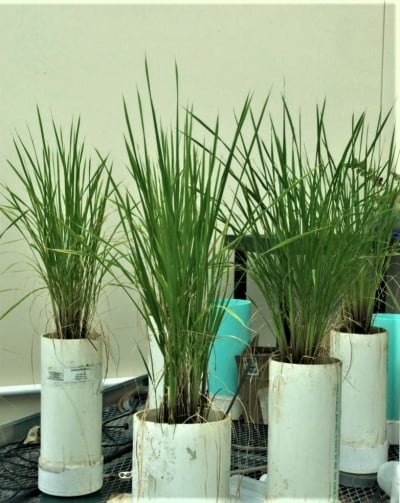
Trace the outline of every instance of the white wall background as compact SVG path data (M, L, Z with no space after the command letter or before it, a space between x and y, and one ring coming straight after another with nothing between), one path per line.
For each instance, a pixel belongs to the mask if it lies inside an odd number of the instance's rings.
M279 110L279 94L284 90L294 113L301 109L306 130L314 118L316 104L327 98L327 120L331 137L338 146L349 131L351 115L366 110L373 123L382 104L385 111L395 103L395 2L386 2L386 12L383 1L363 3L278 3L260 2L256 4L132 4L0 5L0 174L2 182L13 183L6 161L16 159L11 138L17 132L26 135L26 126L36 129L35 108L37 104L48 118L51 113L58 123L69 124L71 118L80 115L88 147L95 146L114 160L115 171L123 178L124 166L122 95L133 107L137 85L144 93L144 57L148 57L155 96L166 121L170 120L174 102L174 62L179 66L182 104L193 103L198 113L210 122L220 115L223 131L229 134L233 123L233 109L238 110L248 92L254 92L254 105L258 107L268 92L272 90L271 111ZM45 296L22 305L0 323L0 385L39 383L38 347L40 335L46 330L49 314ZM102 322L111 342L110 376L130 376L145 373L136 345L143 342L144 333L135 312L120 292L108 290L101 307ZM21 272L1 273L0 289L13 289L0 294L1 311L38 282L28 268L23 253L30 253L21 242L2 242L0 272L16 261ZM6 223L0 220L0 230Z

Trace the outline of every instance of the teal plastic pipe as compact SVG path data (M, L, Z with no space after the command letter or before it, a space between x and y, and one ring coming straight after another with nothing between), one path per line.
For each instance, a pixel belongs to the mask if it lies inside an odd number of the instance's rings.
M374 326L386 329L388 333L388 354L387 377L387 420L392 421L400 421L400 313L377 313L374 315L373 324Z
M221 300L217 303L224 307L225 311L214 342L210 352L209 363L209 374L208 378L209 392L212 395L227 396L233 396L237 390L238 378L238 371L235 356L241 354L250 342L250 320L251 302L243 299L230 299L228 300Z

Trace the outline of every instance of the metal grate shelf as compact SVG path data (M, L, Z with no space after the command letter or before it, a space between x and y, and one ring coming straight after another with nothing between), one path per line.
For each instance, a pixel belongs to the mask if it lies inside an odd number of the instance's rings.
M232 448L232 471L238 473L244 471L247 476L258 478L267 471L266 463L268 442L267 431L267 426L259 424L257 425L241 421L233 421ZM339 496L341 503L362 503L389 502L390 500L381 490L376 483L373 487L361 488L339 486ZM391 445L389 451L389 460L399 460L399 446Z
M141 397L132 397L122 405L112 405L105 408L103 412L103 428L104 484L102 490L93 495L77 498L68 498L69 503L75 502L90 501L98 503L106 502L114 494L131 492L131 480L119 478L118 473L131 470L132 418L132 413L142 407L144 402ZM22 502L34 503L45 502L65 502L65 498L59 498L41 495L37 487L37 465L39 453L39 444L25 445L19 442L0 447L0 499L1 503ZM231 466L232 474L240 473L257 479L267 471L267 425L257 425L243 421L233 421L232 436L232 451ZM389 500L382 492L377 485L369 488L352 488L340 486L340 499L342 503L384 502ZM399 446L390 446L390 459L399 460Z

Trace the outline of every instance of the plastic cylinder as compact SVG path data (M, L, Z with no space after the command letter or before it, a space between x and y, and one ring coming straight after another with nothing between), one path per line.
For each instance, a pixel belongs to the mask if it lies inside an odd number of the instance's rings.
M361 334L332 331L330 342L331 355L343 361L342 378L342 396L341 417L340 470L345 473L360 474L376 474L379 468L388 458L388 445L386 431L386 401L387 379L387 331L376 329L374 333L366 334Z
M400 417L400 313L378 313L374 315L373 322L374 326L386 329L388 333L388 349L387 372L387 408L386 412L387 416L387 434L389 443L399 445Z
M55 496L79 496L95 492L103 486L103 461L101 441L102 427L102 341L100 336L93 339L58 339L45 335L41 342L41 439L38 484L40 490L44 493Z
M230 397L234 395L237 390L238 380L238 371L235 356L241 354L250 342L250 320L251 302L243 299L220 300L219 303L225 310L212 347L210 352L208 384L210 394L219 396Z
M341 365L340 360L327 358L317 364L296 364L286 363L271 359L269 367L268 452L268 469L266 502L281 502L308 501L319 502L338 501L339 477L339 437L340 415Z

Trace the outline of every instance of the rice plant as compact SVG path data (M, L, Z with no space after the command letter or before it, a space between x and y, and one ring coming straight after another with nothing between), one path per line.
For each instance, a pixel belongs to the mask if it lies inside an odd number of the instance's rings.
M280 129L272 117L268 126L264 121L264 109L258 117L252 114L255 148L251 156L245 141L241 143L240 154L245 166L241 195L238 199L238 211L233 225L235 234L251 234L252 250L248 259L248 274L258 286L271 309L274 330L281 358L294 363L311 363L324 352L323 341L337 321L344 300L348 299L349 288L359 280L366 278L362 259L365 253L370 258L382 260L381 252L372 255L371 244L373 240L372 217L378 225L393 203L383 195L382 205L376 205L376 192L370 193L370 181L381 172L382 166L370 176L364 176L353 168L356 150L360 162L371 166L375 146L383 130L384 120L362 150L358 148L364 142L365 118L363 113L357 120L353 119L348 139L338 156L333 156L327 136L325 122L325 105L317 108L314 151L311 157L302 143L301 117L297 126L284 97L282 103L282 125ZM355 222L367 207L369 216L359 220L364 232L355 232Z
M107 241L102 234L108 200L113 191L106 159L99 158L94 164L87 155L80 131L80 119L73 121L66 133L52 121L50 128L46 129L39 108L37 108L38 140L29 131L29 140L24 140L19 134L14 140L16 161L9 161L9 165L16 177L16 185L3 187L7 203L1 209L26 240L33 254L32 265L48 292L53 314L54 328L51 333L55 338L73 339L90 337L97 303L106 271L106 262L97 257L105 257L108 252Z
M347 162L346 181L337 188L337 204L343 208L343 218L339 223L339 231L352 237L356 259L351 276L344 284L344 295L338 328L343 331L353 333L370 333L372 326L373 313L377 309L385 308L387 283L386 275L392 255L399 253L393 235L393 231L399 219L400 213L397 204L400 193L399 177L396 173L396 150L394 140L394 131L389 137L390 141L386 149L382 149L380 140L383 131L387 129L388 114L378 124L372 135L372 141L368 137L368 131L363 121L359 136L352 146Z
M160 123L152 93L148 67L146 62L147 93L150 121L150 125L145 121L144 103L139 91L137 95L138 120L134 123L125 100L124 109L127 131L125 143L128 160L128 190L115 185L116 200L123 236L113 263L128 291L132 288L131 297L147 325L153 327L155 340L164 360L164 397L158 416L160 421L172 423L205 421L210 400L207 396L207 374L210 349L224 310L217 306L217 299L226 296L226 284L231 245L227 239L227 225L220 225L220 215L223 205L226 185L236 143L248 109L248 99L244 104L231 145L224 162L218 158L218 137L212 137L210 145L200 144L195 140L193 132L193 114L191 110L180 110L178 73L176 68L176 105L175 124L167 129ZM218 120L214 128L219 129Z

